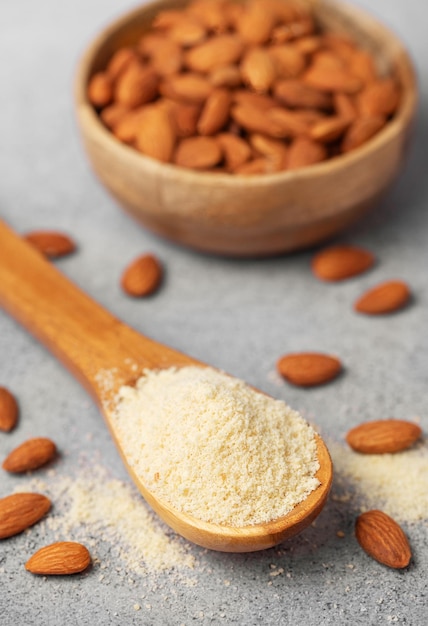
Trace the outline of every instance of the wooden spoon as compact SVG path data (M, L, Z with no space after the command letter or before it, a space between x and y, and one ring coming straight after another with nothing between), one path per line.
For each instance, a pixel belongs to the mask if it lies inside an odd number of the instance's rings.
M317 435L317 448L320 467L317 475L321 485L285 516L267 523L243 527L231 527L204 522L172 508L149 491L129 465L116 432L110 413L114 396L122 385L133 384L144 367L154 369L191 365L205 366L193 358L146 338L114 317L73 284L36 250L0 221L0 304L57 356L89 391L98 403L127 469L144 498L163 520L178 533L193 542L209 549L230 552L255 551L271 547L304 529L320 512L326 502L332 479L332 463L327 449L321 438Z

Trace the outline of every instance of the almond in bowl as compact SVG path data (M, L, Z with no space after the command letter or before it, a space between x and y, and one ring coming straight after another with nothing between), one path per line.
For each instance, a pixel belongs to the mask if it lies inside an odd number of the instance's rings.
M171 3L163 0L147 4L120 18L97 37L81 59L76 84L76 108L83 142L94 171L122 206L146 227L165 237L200 250L236 256L259 256L289 251L319 243L344 229L371 207L399 173L416 104L416 86L411 60L394 34L360 10L334 1L249 0L238 4L227 0L198 0Z

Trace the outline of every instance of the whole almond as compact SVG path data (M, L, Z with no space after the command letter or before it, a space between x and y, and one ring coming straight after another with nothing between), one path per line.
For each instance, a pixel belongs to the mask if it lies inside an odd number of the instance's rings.
M349 59L349 66L350 72L365 83L370 83L376 80L377 76L377 72L374 60L371 54L364 50L354 50Z
M26 570L34 574L45 575L68 575L82 572L91 564L91 557L89 552L85 546L76 542L63 541L54 543L46 546L40 549L26 562L25 566Z
M251 0L245 7L239 21L236 26L240 35L245 42L255 45L267 42L270 38L277 19L274 12L270 10L266 3L259 0Z
M182 49L179 44L168 37L160 34L149 34L140 40L139 46L149 57L152 65L157 74L161 76L165 76L178 73L181 69L184 61Z
M257 108L265 111L278 106L278 102L275 101L275 99L268 95L264 94L256 93L242 89L238 89L233 92L233 99L234 103Z
M288 131L283 128L284 124L281 125L267 115L267 112L259 107L248 104L237 104L231 108L231 118L240 126L250 132L265 134L271 137L281 137L288 136Z
M197 126L201 110L201 106L197 104L180 103L176 102L174 107L171 110L170 114L175 126L175 130L178 137L186 137L194 135L197 133Z
M98 72L92 76L89 82L87 92L89 101L96 107L105 107L113 100L113 84L111 79L107 72Z
M287 80L280 80L275 83L274 88L274 94L277 99L288 107L295 108L324 109L328 109L331 105L331 99L330 95L306 84L297 79L289 79Z
M18 419L18 404L13 394L5 387L0 387L0 431L9 432L16 426Z
M152 67L143 65L140 61L131 61L115 82L114 97L116 102L132 108L138 107L155 99L158 92L159 81L159 77Z
M244 45L241 39L234 34L225 34L211 38L188 51L185 57L186 66L195 72L208 73L219 67L229 66L238 62L244 50Z
M48 258L57 258L65 256L75 251L76 245L72 239L66 234L56 231L41 230L27 233L23 238L32 245Z
M334 68L318 63L313 65L304 73L302 78L306 84L323 91L332 92L341 92L349 94L353 94L359 91L362 87L362 83L360 79L354 76L345 68Z
M271 169L269 160L265 157L260 157L248 161L234 169L234 173L239 175L246 176L269 173L273 169Z
M217 140L221 146L226 164L230 170L234 170L250 159L252 153L251 148L247 141L242 138L231 133L221 133L217 136Z
M129 108L124 105L118 104L112 104L102 109L100 113L100 117L105 126L112 131L129 112Z
M121 280L122 289L129 295L135 297L141 297L153 294L158 288L162 280L162 267L157 257L151 254L145 254L138 257L127 266L122 275Z
M174 162L179 166L194 169L203 169L210 168L218 164L222 158L222 152L220 144L214 138L208 137L197 136L182 139L177 148L174 158Z
M225 2L214 0L193 0L187 7L187 12L194 17L200 22L210 31L217 33L226 31L229 25L229 21L228 16L225 10Z
M282 44L284 45L275 45L271 46L267 49L268 53L273 61L277 77L285 79L293 79L299 76L305 68L306 64L306 60L304 54L293 45Z
M142 106L131 110L127 107L127 111L119 118L113 127L113 133L121 142L129 144L134 144L141 122L146 114L146 107ZM123 105L114 105L119 106L123 107Z
M229 113L232 100L231 95L229 90L224 88L217 88L210 94L205 103L199 118L197 126L197 129L200 135L213 135L220 131L225 125L229 118Z
M227 66L222 66L215 69L211 72L209 77L212 84L217 87L237 87L241 85L242 81L241 74L239 68L233 65L225 65Z
M333 104L336 115L342 118L348 119L352 122L356 119L357 115L357 109L352 96L342 93L338 92L333 95Z
M37 469L51 461L55 456L57 452L54 442L47 438L40 437L29 439L11 451L2 464L3 469L12 473L20 473Z
M181 19L177 20L175 24L172 25L168 32L168 36L175 42L184 47L189 47L197 45L205 39L207 34L206 29L201 23L190 15L182 13Z
M138 60L138 55L133 49L128 47L124 47L119 49L113 54L108 63L107 68L107 72L111 80L114 82L126 68L131 62Z
M51 506L51 502L46 496L35 493L17 493L0 499L0 539L8 538L22 532L40 520L47 512Z
M252 134L250 137L250 144L260 154L272 159L278 163L278 168L281 169L285 168L287 162L288 150L284 141L267 137L265 135L257 134Z
M277 370L283 377L291 383L297 386L309 387L327 383L336 378L339 374L342 368L341 362L338 358L328 355L317 353L304 352L284 355L277 361Z
M173 76L169 76L160 84L160 92L165 96L174 99L182 100L183 102L194 103L203 103L211 93L214 88L208 79L196 73L188 72L189 73L178 74Z
M345 132L352 122L349 118L336 116L331 116L318 122L312 126L309 132L310 138L321 143L328 143L339 139Z
M301 115L297 111L293 111L280 107L274 107L267 112L267 117L275 123L281 130L281 137L292 137L307 136L309 131L309 125Z
M358 108L362 116L390 116L398 107L400 96L399 90L395 81L389 78L376 81L370 84L359 94L358 101Z
M139 121L135 139L135 144L136 148L146 155L166 163L171 161L176 141L176 134L174 124L171 118L169 111L159 106L151 106L145 108L143 113Z
M371 557L381 563L392 568L400 569L408 566L412 556L411 549L406 536L400 526L390 516L379 510L370 510L358 516L355 526L355 532L357 540L364 551Z
M363 117L358 117L351 125L345 134L341 146L342 152L349 152L361 146L378 133L384 126L386 122L386 118L382 116L365 116Z
M310 166L325 160L328 155L324 146L317 142L305 137L298 137L290 145L287 156L286 169L292 170L293 169Z
M277 77L277 73L274 61L265 48L258 47L254 47L247 52L241 62L240 67L241 74L244 82L248 84L255 91L259 93L266 93L270 88Z
M368 270L374 265L375 259L374 255L370 252L362 248L349 245L336 245L324 249L319 252L313 257L311 265L313 272L317 278L326 281L338 281L347 279L358 275Z
M350 430L346 436L346 440L349 446L355 451L366 454L381 454L398 452L406 449L413 445L422 435L422 430L417 424L407 421L395 419L385 419L375 421L365 422Z
M354 305L354 309L359 312L370 315L386 314L395 312L403 308L409 301L411 296L411 292L408 286L405 282L396 280L391 280L378 285L370 289L357 299Z

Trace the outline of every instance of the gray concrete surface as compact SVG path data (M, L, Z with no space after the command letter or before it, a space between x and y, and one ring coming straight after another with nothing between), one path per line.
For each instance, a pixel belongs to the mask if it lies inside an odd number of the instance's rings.
M48 227L69 232L79 244L78 253L57 263L59 268L108 309L143 333L223 369L288 402L318 424L324 434L341 442L348 428L361 420L392 416L410 420L418 415L427 431L428 192L427 161L428 131L427 6L416 0L359 0L399 33L414 57L420 79L421 101L413 145L404 174L373 213L340 240L362 245L376 252L380 262L371 273L339 285L327 286L316 281L309 272L310 252L261 261L238 261L200 255L159 239L141 229L122 213L93 176L85 159L76 128L72 99L72 82L77 59L93 35L110 20L134 4L127 0L78 0L68 3L45 0L3 0L0 5L0 215L19 232ZM0 544L0 623L4 626L26 625L237 624L402 624L422 626L428 619L427 598L428 535L426 523L403 525L411 540L415 559L406 571L393 571L371 560L359 547L353 535L354 509L332 498L313 528L273 550L247 555L219 554L188 546L199 562L192 574L195 585L184 584L171 572L141 576L126 568L109 545L93 543L98 561L90 571L72 578L49 579L32 577L22 565L31 553L53 537L37 528ZM0 383L15 391L21 406L20 426L10 435L0 434L0 458L28 436L45 435L54 438L62 453L54 468L58 474L72 475L82 455L108 468L112 476L126 482L128 478L96 407L75 380L25 331L0 310ZM308 349L338 353L347 368L343 376L332 385L307 391L289 386L274 376L275 361L283 352ZM367 287L390 277L401 277L410 283L416 296L411 308L387 319L367 319L352 313L350 303ZM159 255L167 269L164 286L154 298L137 302L123 297L118 282L123 266L137 254L150 250ZM29 479L0 474L0 498ZM49 482L49 469L39 475ZM338 539L336 530L344 530L345 538Z

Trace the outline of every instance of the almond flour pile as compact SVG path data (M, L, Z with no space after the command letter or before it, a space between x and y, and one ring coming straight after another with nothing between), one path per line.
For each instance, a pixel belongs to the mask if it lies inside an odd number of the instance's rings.
M240 527L269 521L286 514L297 504L306 498L319 484L316 473L319 468L314 431L299 414L284 403L254 390L242 381L211 368L190 366L156 371L147 370L134 387L121 387L115 413L112 417L129 464L149 490L178 510L205 521Z

